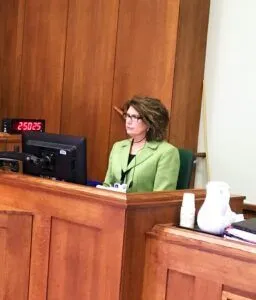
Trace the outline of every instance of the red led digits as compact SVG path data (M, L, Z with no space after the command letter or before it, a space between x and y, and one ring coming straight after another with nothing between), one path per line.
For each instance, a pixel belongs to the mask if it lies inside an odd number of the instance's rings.
M33 121L34 122L19 121L18 123L14 124L13 128L15 129L13 130L22 131L41 131L42 129L42 122L38 121L39 122Z

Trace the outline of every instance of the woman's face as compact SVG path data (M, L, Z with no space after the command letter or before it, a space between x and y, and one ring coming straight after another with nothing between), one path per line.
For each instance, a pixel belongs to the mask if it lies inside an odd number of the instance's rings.
M142 119L141 119L139 114L138 111L131 106L130 106L126 114L126 131L129 136L136 139L136 138L139 139L145 137L148 127Z

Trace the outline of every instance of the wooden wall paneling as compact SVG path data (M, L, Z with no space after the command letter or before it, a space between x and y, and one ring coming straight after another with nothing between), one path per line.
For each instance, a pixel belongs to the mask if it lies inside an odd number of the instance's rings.
M128 225L125 234L125 238L126 242L124 246L124 260L121 291L122 295L122 300L137 299L141 299L142 291L144 262L145 254L145 233L158 223L167 223L170 219L174 223L178 223L178 218L180 207L175 205L167 207L159 206L158 208L157 205L152 208L135 208L127 210L126 221ZM133 284L135 275L136 277L136 285ZM133 236L137 236L136 240L133 241Z
M150 96L160 98L170 111L171 105L173 76L176 47L176 43L179 8L179 0L157 0L153 1L143 0L121 0L120 5L117 42L117 47L114 88L113 101L114 106L121 107L125 101L135 94ZM115 112L113 112L111 121L110 144L110 149L114 142L125 137L124 123L120 116Z
M204 299L211 300L221 299L222 291L222 285L220 282L216 282L209 280L206 278L197 278L196 276L195 280L194 289L194 299L201 300L206 300Z
M96 282L93 278L99 278L99 265L97 265L97 257L100 257L100 228L92 228L75 223L65 221L53 218L51 241L51 256L49 274L49 288L48 299L59 299L68 300L70 295L72 295L74 299L99 299L99 297ZM92 276L88 277L89 272ZM70 259L66 260L68 256Z
M22 53L23 28L24 24L24 14L25 0L12 0L8 1L0 1L0 118L7 117L17 117L18 113L19 96L20 88L21 61Z
M49 254L50 235L51 229L51 216L47 215L38 214L34 214L33 219L32 240L31 257L30 274L29 291L29 295L28 299L30 300L47 299L48 276ZM37 271L40 270L40 272Z
M156 262L156 256L154 257L151 253L157 253L157 249L155 243L151 241L151 237L147 235L145 239L146 244L145 263L143 282L142 300L149 300L149 299L153 300L157 299L158 300L166 300L167 284L167 279L168 271L164 265ZM161 241L158 242L161 243Z
M2 92L3 87L3 67L4 49L4 41L5 23L5 17L4 10L5 6L2 5L6 2L2 1L0 3L0 117L1 119L4 113L3 110L3 95L2 97L3 91Z
M195 277L188 274L185 274L181 272L179 272L175 270L168 270L167 273L167 277L166 296L166 300L177 299L193 299L194 291L194 285Z
M111 104L113 85L114 64L117 26L119 0L110 1L94 0L78 0L76 1L70 1L67 37L67 46L65 62L64 88L63 95L63 103L61 117L61 132L67 134L81 135L87 137L88 155L88 175L89 179L103 180L105 175L108 158L108 150Z
M208 300L212 300L221 299L222 291L222 286L220 283L211 281L203 278L199 278L195 276L188 274L176 271L176 270L169 269L167 272L167 276L166 283L167 281L166 292L166 300L177 299L186 299L203 300L207 299Z
M48 290L47 299L51 300L58 299L68 300L72 298L77 299L115 299L119 299L119 286L121 278L122 245L123 241L124 219L124 213L121 209L105 205L100 205L96 202L89 205L81 203L86 214L90 213L90 218L84 218L81 223L76 220L69 219L62 217L58 218L52 217L52 227L48 283ZM88 211L92 209L95 212L94 216ZM88 209L86 212L85 205L87 205Z
M155 224L171 222L178 225L179 219L180 204L179 201L175 201L175 196L172 191L172 201L167 205L162 205L161 200L166 199L170 200L170 196L168 197L166 193L153 193L150 195L147 193L135 193L127 194L127 198L129 206L126 212L126 220L124 241L123 258L122 274L120 295L120 299L124 300L137 299L142 299L143 281L145 262L146 240L145 235ZM156 278L163 277L165 281L166 274L162 272L161 266L154 268L154 274L158 273ZM197 194L197 204L202 203L199 199L202 195ZM136 278L136 284L134 284L134 278ZM182 198L181 193L180 196L175 195ZM158 300L162 298L157 298Z
M180 0L180 6L179 21L174 79L172 106L171 109L171 118L169 136L169 140L175 145L196 151L197 145L201 107L202 89L204 70L205 56L207 35L210 0L192 0L194 1Z
M60 128L60 119L62 94L66 34L68 6L68 0L26 0L26 5L24 29L23 50L22 64L21 87L21 92L19 106L19 117L41 118L46 119L46 131L58 133Z
M29 280L30 255L31 247L32 215L20 212L14 212L0 211L0 299L13 299L28 300Z

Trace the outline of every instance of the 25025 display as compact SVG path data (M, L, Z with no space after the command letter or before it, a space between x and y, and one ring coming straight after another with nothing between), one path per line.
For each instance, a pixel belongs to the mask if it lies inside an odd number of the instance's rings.
M45 120L41 119L28 119L22 118L24 119L18 118L6 118L2 120L2 131L8 133L14 134L21 133L25 131L35 131L44 132L45 130Z

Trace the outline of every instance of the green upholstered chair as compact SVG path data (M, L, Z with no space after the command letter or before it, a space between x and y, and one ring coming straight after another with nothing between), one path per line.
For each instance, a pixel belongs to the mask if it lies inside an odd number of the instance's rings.
M190 150L179 148L180 162L180 169L177 184L177 190L184 189L188 189L190 186L190 184L192 176L193 169L195 162L195 157L194 153Z

